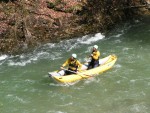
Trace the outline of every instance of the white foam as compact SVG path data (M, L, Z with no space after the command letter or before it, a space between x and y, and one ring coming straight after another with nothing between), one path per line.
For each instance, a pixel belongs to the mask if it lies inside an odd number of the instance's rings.
M119 43L123 42L119 39L114 41L116 42L114 43Z
M130 111L133 113L133 112L136 113L141 113L145 111L145 113L146 113L147 109L148 109L147 106L146 106L142 103L138 104L134 104L130 106Z
M19 56L20 55L15 56L11 56L9 60L8 61L8 65L11 66L26 66L28 64L34 62L32 61L37 61L39 59L44 59L42 58L46 59L50 57L48 52L37 52L39 53L31 54L24 54L26 55L23 54ZM17 60L18 61L15 60L16 58Z
M121 36L123 34L118 34L113 37L117 37L117 38Z
M53 83L48 84L51 86L56 86L61 87L59 86L65 87L63 86L68 87L69 85L70 84L65 84Z
M27 64L31 63L31 60L29 60L22 62L13 62L11 59L8 64L10 66L25 66Z
M66 113L68 112L58 111L50 110L45 113Z
M40 52L36 52L32 54L25 54L13 56L9 57L8 61L7 62L8 66L26 66L26 65L34 62L40 59L50 59L55 60L56 59L60 59L60 57L58 56L62 55L58 52L54 52L50 54L51 53L47 52L39 51Z
M82 37L82 39L80 41L81 44L90 44L95 42L104 38L105 36L100 33L99 33L95 34L95 35L96 36L90 37L87 35Z
M48 46L50 48L54 46L54 43L47 43L43 45L43 47L47 47Z
M120 68L123 67L119 64L116 64L115 66L116 68Z
M115 83L120 84L122 82L119 80Z
M91 44L95 42L104 38L105 36L100 33L99 33L95 34L95 35L91 37L90 35L86 35L81 38L82 37L76 38L75 38L67 40L63 40L58 43L50 43L46 44L43 46L41 47L48 52L53 52L48 50L50 50L54 48L55 48L56 52L57 50L59 54L60 50L64 51L61 49L63 49L68 52L75 48L76 48L80 47L77 45L84 44ZM61 55L57 55L57 57L59 56ZM56 59L56 54L55 57Z
M137 80L130 80L131 83L133 83Z
M40 52L35 55L37 57L33 57L32 60L45 59L49 58L50 54L48 52L44 52L42 51Z
M0 56L0 61L5 59L9 56L5 55L1 55L3 56Z
M6 94L7 98L8 98L12 101L16 101L22 103L29 103L27 101L22 98L19 97L12 94L8 94L7 96Z
M27 79L24 81L30 84L33 84L37 81L33 80Z
M95 82L95 83L99 83L100 81L101 80L95 77L91 77L87 79L86 79L84 83L85 84L89 84Z
M33 62L38 60L41 59L51 59L53 60L60 59L62 54L60 51L60 50L64 49L68 51L69 51L75 48L76 48L80 47L76 45L83 44L83 43L86 44L90 44L95 42L104 38L105 36L100 33L98 33L93 36L91 38L90 35L84 36L81 38L81 37L77 39L72 39L64 41L61 42L56 44L57 43L49 43L42 46L38 48L34 51L32 52L34 53L22 54L23 55L9 56L10 57L8 58L7 58L8 56L7 55L4 55L0 56L0 61L6 59L6 58L8 59L5 62L9 65L7 66L26 66L28 64L33 63ZM55 48L56 51L51 51ZM2 65L2 62L0 62L0 65Z
M73 105L73 102L71 102L61 105L58 106L68 106Z

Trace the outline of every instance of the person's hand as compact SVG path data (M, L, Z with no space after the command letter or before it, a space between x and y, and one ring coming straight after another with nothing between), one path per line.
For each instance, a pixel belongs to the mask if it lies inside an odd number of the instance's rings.
M91 54L91 57L93 57L93 54Z
M81 69L77 69L77 73L80 73L81 71Z
M59 68L63 70L65 68L62 66Z
M77 74L79 74L78 70L76 73Z

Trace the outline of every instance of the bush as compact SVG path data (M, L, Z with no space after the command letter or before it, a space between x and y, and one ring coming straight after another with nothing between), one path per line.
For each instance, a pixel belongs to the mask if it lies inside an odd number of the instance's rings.
M47 2L47 6L48 8L53 9L55 6L53 3L49 2Z
M61 4L62 2L62 0L55 0L55 5Z

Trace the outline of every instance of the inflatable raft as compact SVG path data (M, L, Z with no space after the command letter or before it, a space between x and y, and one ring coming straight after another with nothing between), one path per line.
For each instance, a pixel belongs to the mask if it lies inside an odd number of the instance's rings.
M83 64L82 71L74 74L63 76L64 72L63 70L61 71L56 72L58 71L56 71L47 73L49 74L49 78L50 77L56 81L56 82L61 83L71 83L76 82L80 80L89 78L100 74L112 68L115 63L117 59L117 56L115 55L110 55L106 57L99 60L100 66L98 66L98 67L87 70L86 71L87 67L88 66L84 65Z

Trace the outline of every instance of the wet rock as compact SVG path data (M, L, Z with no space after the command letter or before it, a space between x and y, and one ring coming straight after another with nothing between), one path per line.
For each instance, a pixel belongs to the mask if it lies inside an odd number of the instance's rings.
M150 11L143 7L144 10L132 7L135 6L144 5L145 3L138 0L100 0L102 1L96 0L92 0L94 1L88 0L42 0L36 1L22 0L21 2L16 0L2 0L0 6L0 11L1 9L0 16L0 53L17 54L15 53L23 52L29 49L37 46L40 44L50 42L57 42L63 39L71 38L97 32L105 32L108 30L112 29L114 25L120 21L124 20L131 19L138 15Z

